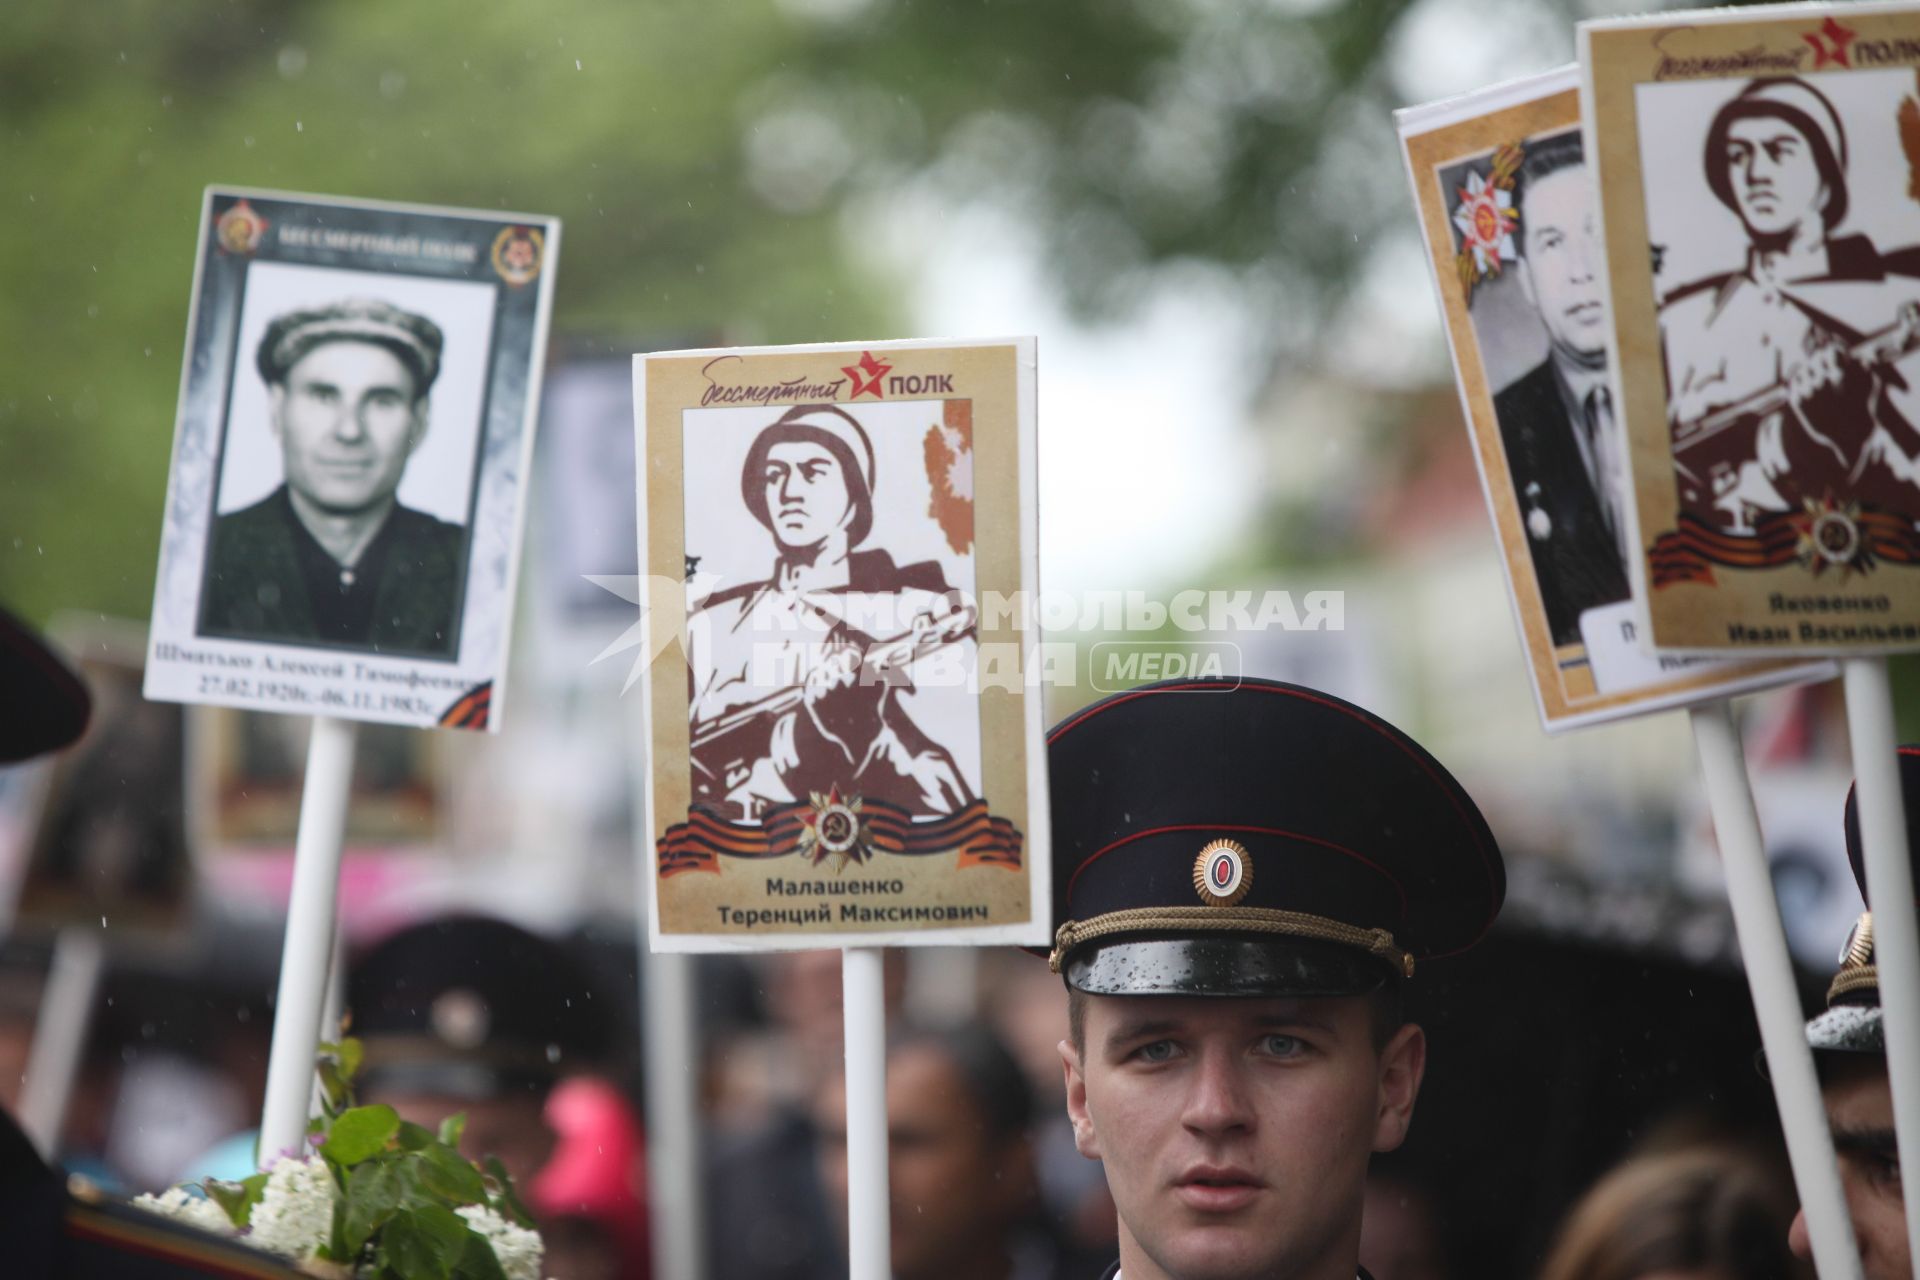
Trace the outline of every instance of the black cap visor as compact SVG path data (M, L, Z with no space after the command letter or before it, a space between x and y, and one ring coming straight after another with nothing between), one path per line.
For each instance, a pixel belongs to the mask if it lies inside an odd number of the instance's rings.
M1090 942L1075 948L1063 965L1067 985L1091 995L1171 995L1227 997L1328 997L1366 994L1380 987L1391 976L1385 961L1351 947L1305 939L1225 932L1204 934L1129 937Z

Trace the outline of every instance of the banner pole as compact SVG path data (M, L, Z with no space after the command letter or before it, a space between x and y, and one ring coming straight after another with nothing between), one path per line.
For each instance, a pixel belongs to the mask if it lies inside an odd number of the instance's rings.
M1867 894L1873 913L1874 956L1878 975L1897 1146L1911 1164L1920 1152L1920 940L1891 692L1885 658L1847 658L1842 665ZM1909 1243L1920 1242L1920 1196L1909 1191L1904 1200Z
M646 923L640 925L643 962L648 1161L654 1275L660 1280L698 1280L705 1274L704 1179L689 1172L703 1169L699 1143L700 1112L697 1086L699 1055L690 956L670 953L645 954Z
M105 965L105 946L100 930L87 925L72 924L62 928L57 935L31 1041L19 1103L21 1125L45 1160L54 1161L98 997Z
M275 1009L258 1154L263 1167L283 1153L304 1154L323 1004L330 976L336 931L339 874L356 738L355 722L318 716L313 723L297 835L292 886Z
M842 961L848 1168L848 1251L850 1280L887 1280L891 1277L883 950L870 947L844 948Z
M1741 744L1728 701L1721 699L1689 709L1745 969L1792 1170L1806 1217L1817 1272L1830 1280L1859 1280L1862 1270L1804 1022L1785 933L1767 860Z

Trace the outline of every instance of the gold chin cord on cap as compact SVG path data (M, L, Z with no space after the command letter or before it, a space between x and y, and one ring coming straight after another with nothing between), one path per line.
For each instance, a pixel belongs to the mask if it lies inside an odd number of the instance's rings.
M1051 971L1060 972L1068 951L1081 943L1117 934L1160 932L1188 933L1201 931L1291 936L1352 946L1382 958L1407 977L1414 975L1415 958L1397 944L1389 930L1365 929L1311 914L1263 908L1202 906L1138 908L1107 913L1085 921L1067 921L1058 928L1049 961Z
M1829 1005L1838 997L1859 990L1878 987L1873 938L1871 912L1863 912L1854 926L1841 957L1841 967L1830 984L1827 994Z

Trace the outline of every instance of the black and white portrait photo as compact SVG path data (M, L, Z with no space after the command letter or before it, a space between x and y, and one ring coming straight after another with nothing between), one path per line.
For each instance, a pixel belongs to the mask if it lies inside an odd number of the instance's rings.
M1499 431L1551 640L1555 647L1581 644L1581 614L1631 598L1626 563L1629 548L1620 465L1619 427L1607 385L1608 324L1603 294L1603 263L1592 179L1577 127L1523 141L1510 195L1512 261L1497 281L1476 286L1469 311L1487 369Z
M151 625L145 692L157 699L428 727L497 728L559 230L553 220L256 191L206 192Z
M952 471L928 466L936 444L947 441L949 408L938 401L853 407L828 404L696 411L687 414L687 547L698 563L690 583L688 642L691 752L694 800L733 821L756 821L771 810L831 792L882 800L915 819L957 813L980 793L978 728L968 683L974 634L971 555L957 553L945 529L964 519L970 552L971 496L935 493Z
M456 283L342 279L345 273L263 264L256 266L239 345L249 361L236 381L200 610L200 634L450 658L456 649L487 332L492 310L486 289Z
M1654 262L1668 419L1681 512L1720 532L1744 534L1770 514L1852 504L1896 515L1909 525L1920 516L1920 433L1912 384L1920 369L1920 208L1907 198L1916 159L1903 141L1900 112L1914 110L1912 73L1892 70L1639 86L1641 157Z

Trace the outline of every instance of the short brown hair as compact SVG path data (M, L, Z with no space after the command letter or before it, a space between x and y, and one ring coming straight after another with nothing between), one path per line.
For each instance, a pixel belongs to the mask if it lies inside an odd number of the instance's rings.
M1788 1251L1787 1235L1792 1213L1748 1155L1716 1147L1631 1158L1607 1174L1581 1200L1568 1217L1540 1275L1542 1280L1630 1280L1661 1271L1704 1271L1751 1280L1786 1280L1807 1275Z

